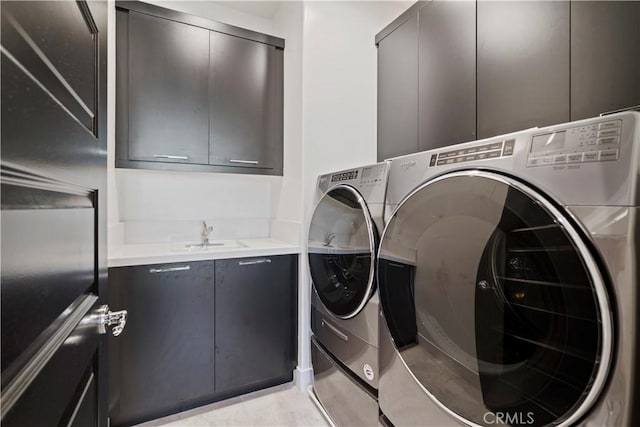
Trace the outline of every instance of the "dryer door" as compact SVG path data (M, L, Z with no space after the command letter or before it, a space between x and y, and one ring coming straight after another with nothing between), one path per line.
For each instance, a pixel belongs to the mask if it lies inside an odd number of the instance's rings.
M603 386L611 358L612 322L609 302L603 279L586 238L560 208L539 193L515 180L497 173L477 171L462 171L448 174L424 184L407 197L393 214L382 237L378 265L379 292L384 314L398 354L425 394L460 422L473 425L523 425L571 424L582 416L597 397Z
M375 226L362 196L352 187L345 185L338 185L324 195L316 206L310 225L308 249L310 271L314 287L321 301L330 312L340 318L350 318L360 312L372 294L374 283L374 266L373 262L377 240Z

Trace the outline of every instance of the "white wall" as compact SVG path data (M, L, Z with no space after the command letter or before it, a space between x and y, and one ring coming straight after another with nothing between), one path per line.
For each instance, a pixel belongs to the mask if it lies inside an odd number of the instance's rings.
M285 172L277 205L276 219L272 224L272 233L297 242L303 241L303 201L304 173L303 154L304 150L302 122L303 112L302 91L303 71L302 67L303 49L303 25L304 7L302 2L286 2L280 8L274 21L281 30L286 42L284 56L284 164ZM308 282L301 280L298 292L298 356L297 383L304 390L311 382L311 370L308 353L309 328L308 311L305 307L308 302ZM303 261L304 255L300 255L298 278L306 277L306 265Z
M305 2L304 31L303 84L305 191L305 214L309 214L313 204L315 180L319 174L376 162L377 96L377 51L374 43L375 35L413 3L404 1L346 2L327 2Z
M272 235L297 243L301 241L302 235L303 207L303 172L302 95L303 15L303 3L291 1L282 4L274 18L274 24L285 41L284 64L284 174L279 194L274 201L276 213L275 220L272 224Z

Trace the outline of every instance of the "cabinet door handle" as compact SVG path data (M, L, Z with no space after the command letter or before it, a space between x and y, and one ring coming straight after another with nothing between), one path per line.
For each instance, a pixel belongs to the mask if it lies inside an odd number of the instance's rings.
M231 163L249 164L253 164L255 165L259 164L259 161L255 160L242 160L232 159L228 161Z
M332 332L341 339L346 342L348 341L348 336L340 331L334 326L329 323L323 319L321 322L321 325L326 328Z
M152 156L155 158L171 159L180 160L188 160L189 158L188 156L184 156L168 155L160 154L156 154Z
M153 268L149 269L149 273L162 273L171 272L186 271L190 270L190 265L185 265L187 266L168 267L164 268Z
M261 259L249 261L239 261L238 264L240 266L256 265L257 264L271 263L271 259L265 258L267 259Z

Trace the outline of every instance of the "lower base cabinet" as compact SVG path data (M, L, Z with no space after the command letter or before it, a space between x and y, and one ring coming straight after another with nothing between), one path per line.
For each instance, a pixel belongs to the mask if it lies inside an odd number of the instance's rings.
M297 358L297 255L280 255L278 256L111 268L109 272L109 304L113 307L121 307L129 312L127 326L120 336L109 341L109 414L112 426L126 426L157 418L244 393L291 381Z
M215 317L215 380L216 390L234 394L242 390L255 389L292 380L292 371L295 367L296 332L296 295L291 286L281 286L290 281L296 267L291 257L265 257L254 259L233 259L216 261Z

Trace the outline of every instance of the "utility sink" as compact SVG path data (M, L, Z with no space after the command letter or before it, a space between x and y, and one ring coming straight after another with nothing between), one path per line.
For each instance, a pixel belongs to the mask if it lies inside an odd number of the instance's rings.
M225 242L212 242L208 243L197 243L187 244L184 246L188 249L206 249L212 247L216 247L225 246Z
M172 250L177 251L206 251L226 249L237 248L243 248L247 247L247 245L237 240L221 240L217 241L211 241L207 243L197 242L172 242Z

